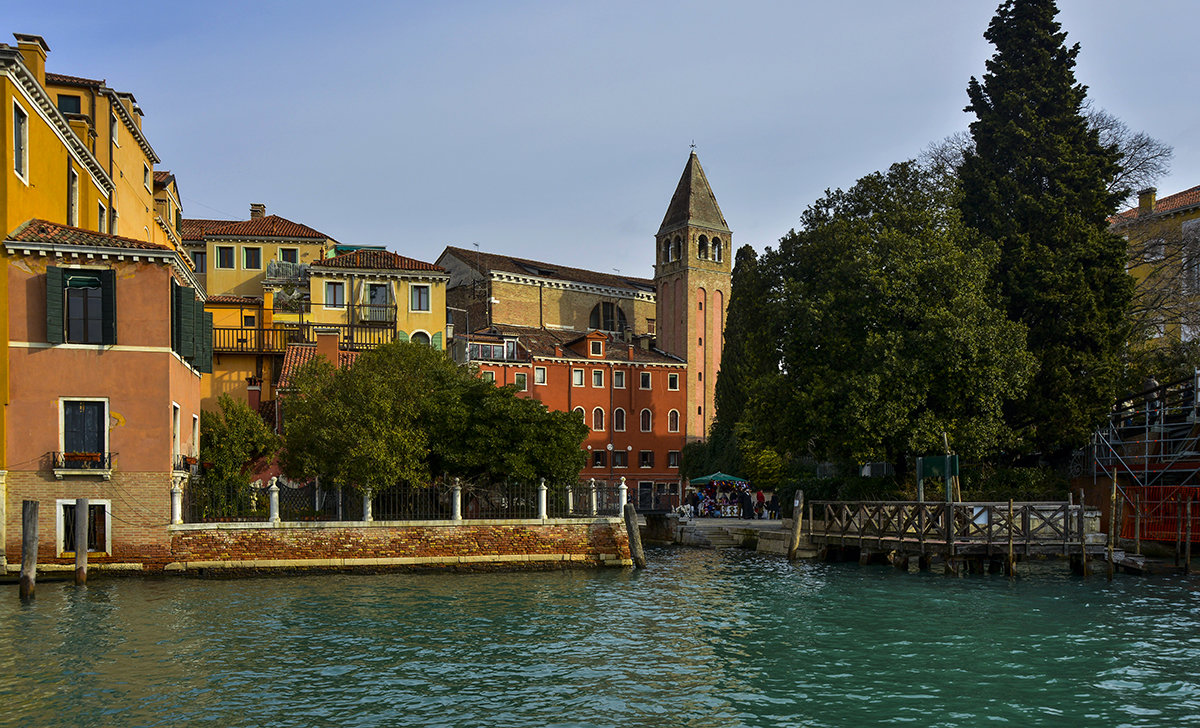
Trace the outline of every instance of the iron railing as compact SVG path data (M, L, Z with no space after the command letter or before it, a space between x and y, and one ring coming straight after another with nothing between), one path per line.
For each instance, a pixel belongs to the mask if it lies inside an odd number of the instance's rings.
M117 453L109 452L91 452L70 451L66 452L51 452L50 456L53 470L90 470L105 471L112 470L114 459Z
M219 353L284 353L289 343L315 343L317 330L336 330L339 335L339 347L343 350L361 351L375 348L395 340L396 334L394 328L379 325L302 323L298 324L286 324L268 328L213 327L213 351Z

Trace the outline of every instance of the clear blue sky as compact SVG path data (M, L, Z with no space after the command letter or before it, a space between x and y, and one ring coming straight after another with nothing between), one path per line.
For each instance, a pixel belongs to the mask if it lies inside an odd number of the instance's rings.
M110 86L134 93L145 112L144 129L166 168L176 172L188 217L245 218L252 202L346 242L375 243L430 262L449 244L633 275L651 276L655 235L693 141L738 245L772 246L826 188L847 187L858 177L919 153L928 144L967 127L965 86L993 51L981 37L998 3L955 0L829 2L238 2L51 3L27 1L5 4L5 31L43 34L51 48L49 70L107 80ZM1060 21L1082 49L1076 73L1095 103L1176 148L1172 174L1158 184L1162 196L1200 183L1200 153L1196 146L1200 65L1193 60L1200 2L1060 0Z

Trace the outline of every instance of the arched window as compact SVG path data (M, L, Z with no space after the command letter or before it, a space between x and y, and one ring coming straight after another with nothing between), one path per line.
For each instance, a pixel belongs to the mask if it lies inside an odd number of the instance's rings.
M430 343L430 338L428 334L424 332L414 332L410 338L411 342L428 346Z
M679 412L676 410L670 410L668 417L668 431L674 433L679 431Z
M592 429L595 431L604 431L604 410L598 407L593 410L592 419Z
M640 423L642 432L650 432L652 428L652 420L651 411L648 409L643 409L640 414Z
M625 422L625 411L621 408L614 409L613 420L613 430L617 432L624 432L626 427Z
M704 235L700 235L698 240L697 251L697 257L700 259L707 259L709 256L708 238Z
M617 332L622 331L628 328L626 316L621 308L613 303L605 302L596 305L591 311L589 319L589 329Z
M712 255L712 260L719 262L722 261L722 243L719 237L714 237L712 241L712 247L711 251Z
M585 410L581 407L577 407L572 411L579 416L580 420L586 424L587 420L586 419L586 414Z
M679 260L681 257L681 249L682 245L681 240L678 236L673 240L672 251L673 251L672 260Z
M664 240L662 246L662 253L661 258L664 263L671 261L671 244L670 240Z

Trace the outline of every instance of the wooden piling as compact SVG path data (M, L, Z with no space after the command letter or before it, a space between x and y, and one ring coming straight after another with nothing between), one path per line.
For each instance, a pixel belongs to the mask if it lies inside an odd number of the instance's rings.
M630 547L631 554L635 567L643 570L646 566L646 560L642 545L635 506L632 502L624 504L624 516Z
M1109 582L1113 579L1114 567L1114 553L1117 535L1117 485L1114 477L1111 484L1109 523L1109 530L1107 548L1107 557L1106 575Z
M1091 572L1086 545L1086 522L1085 517L1086 511L1086 507L1084 491L1080 489L1078 525L1078 533L1080 542L1081 564L1081 573L1085 577L1091 576Z
M1140 492L1134 492L1134 509L1135 531L1135 555L1141 555L1141 513Z
M75 556L75 584L79 586L85 585L87 580L88 552L88 522L89 502L87 498L77 498L75 506L74 540Z
M795 560L798 552L801 539L803 522L804 506L804 494L802 490L797 493L797 500L794 504L793 511L793 521L790 541L787 556L788 560Z
M1181 496L1177 495L1177 528L1175 550L1175 567L1180 567L1182 548L1183 504Z
M1191 561L1192 525L1192 498L1189 496L1186 503L1186 514L1187 520L1184 563L1185 573L1191 573L1191 568L1190 561Z
M1014 534L1014 511L1013 500L1009 498L1008 505L1008 552L1006 566L1006 575L1011 577L1015 575Z
M38 517L39 501L24 500L22 506L22 561L19 585L19 598L23 601L33 599L35 595L37 562L38 534Z

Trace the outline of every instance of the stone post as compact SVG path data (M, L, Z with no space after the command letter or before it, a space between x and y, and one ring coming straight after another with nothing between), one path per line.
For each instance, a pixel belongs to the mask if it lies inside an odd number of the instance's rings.
M590 515L594 516L597 515L598 510L597 501L597 491L595 478L591 478L589 482L590 484Z
M547 514L548 510L547 505L547 488L544 477L542 478L538 488L538 518L544 520L548 517Z
M277 523L281 521L279 505L279 489L276 477L272 477L269 482L268 492L269 494L269 520L273 523Z
M452 490L452 521L462 521L462 491L460 479L456 477Z
M573 485L569 484L566 489L567 511L568 516L573 516L574 512Z
M363 509L362 520L365 522L373 522L372 507L372 501L371 494L368 490L363 493Z
M618 488L618 503L619 509L624 510L624 507L628 501L627 495L628 487L626 483L626 476L621 476Z
M173 479L171 490L171 524L176 525L182 523L182 504L183 490L181 484L181 479Z

